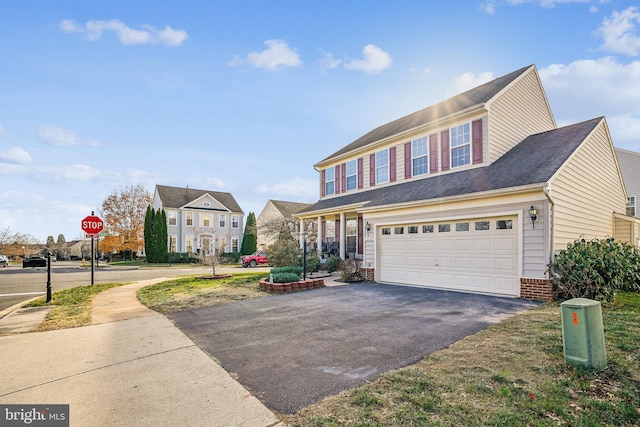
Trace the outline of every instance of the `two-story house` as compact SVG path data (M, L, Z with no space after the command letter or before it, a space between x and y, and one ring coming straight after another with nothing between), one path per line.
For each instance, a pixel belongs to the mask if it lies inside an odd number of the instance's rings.
M311 204L305 203L284 201L269 199L257 219L257 245L258 249L264 251L277 240L280 233L286 230L291 233L292 239L297 240L302 230L306 230L308 234L308 240L310 244L309 249L315 249L315 219L302 225L293 215Z
M449 289L548 300L552 294L546 271L547 265L555 253L577 238L605 238L615 234L629 235L634 223L625 214L627 197L606 120L601 117L561 128L557 126L535 66L530 65L446 100L376 128L314 165L320 176L320 200L297 214L301 221L316 217L322 242L339 242L340 256L360 258L367 277L378 282Z
M153 210L162 209L166 212L170 252L186 252L207 255L220 252L239 252L242 242L244 226L244 213L231 193L156 185L152 204Z

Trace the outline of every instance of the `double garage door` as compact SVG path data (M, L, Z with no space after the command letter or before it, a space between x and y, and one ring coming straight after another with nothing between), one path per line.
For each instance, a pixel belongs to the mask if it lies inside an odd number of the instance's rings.
M379 282L392 283L515 296L519 296L518 261L518 247L517 216L407 224L402 224L377 227L378 262Z

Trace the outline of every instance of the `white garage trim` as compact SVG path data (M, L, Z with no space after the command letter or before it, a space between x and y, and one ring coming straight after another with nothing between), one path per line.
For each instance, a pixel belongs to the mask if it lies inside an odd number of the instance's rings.
M376 222L373 235L375 252L375 280L380 282L439 288L481 293L487 293L514 296L520 296L520 286L519 279L522 275L523 265L523 256L524 212L520 210L472 215L445 216L431 218L396 221L390 219L384 223ZM496 229L496 220L511 220L515 222L511 229L503 231ZM475 230L475 222L489 221L490 230ZM439 233L437 229L438 225L448 223L452 229L449 233ZM467 223L468 231L455 231L456 223ZM432 225L436 227L433 233L423 233L422 225ZM408 234L409 226L418 226L417 234ZM395 235L395 227L402 227L405 234ZM382 228L391 233L388 237L381 236ZM496 257L496 250L501 252L500 258Z

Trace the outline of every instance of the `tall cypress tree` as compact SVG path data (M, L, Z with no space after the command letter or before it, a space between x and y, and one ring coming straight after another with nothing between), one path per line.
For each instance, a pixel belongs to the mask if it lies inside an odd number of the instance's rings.
M150 205L148 205L145 216L144 225L144 237L145 251L147 262L154 262L154 232L155 212Z
M250 212L247 218L241 249L241 255L248 255L254 253L257 249L257 223L255 215L253 212Z
M156 215L156 224L155 228L156 232L157 254L159 262L168 262L168 238L167 219L165 211L163 209L159 209Z

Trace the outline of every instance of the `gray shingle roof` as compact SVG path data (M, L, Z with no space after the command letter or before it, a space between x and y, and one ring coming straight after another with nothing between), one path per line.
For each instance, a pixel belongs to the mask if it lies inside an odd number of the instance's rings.
M186 205L196 199L206 194L208 194L219 202L232 212L244 213L234 198L230 193L207 190L202 190L196 189L156 185L156 187L164 208L172 208L177 209Z
M409 130L421 125L426 124L471 107L488 102L503 89L534 65L530 65L520 69L448 99L393 121L374 129L321 161L321 163L341 155L366 146L372 143Z
M309 203L291 202L286 201L270 200L276 209L286 218L293 218L293 214L311 205Z
M367 208L429 200L518 187L535 184L544 184L550 179L604 118L600 117L580 123L529 136L489 166L432 176L397 184L344 195L321 200L298 213L303 214L349 205L360 204Z

